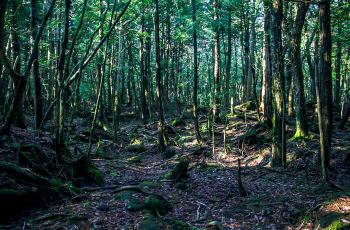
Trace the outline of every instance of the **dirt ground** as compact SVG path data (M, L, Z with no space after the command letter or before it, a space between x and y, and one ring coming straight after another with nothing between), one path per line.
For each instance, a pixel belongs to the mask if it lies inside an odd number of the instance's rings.
M223 124L216 124L215 155L212 154L211 139L206 129L206 119L202 118L200 124L204 142L200 145L196 144L191 120L184 120L184 124L168 129L168 137L171 144L168 151L173 156L169 158L158 152L156 143L157 139L156 123L145 126L135 120L123 119L117 145L107 138L101 138L94 150L93 162L103 173L105 180L104 187L84 187L85 193L72 198L66 198L55 203L50 204L45 208L33 208L13 218L3 225L0 225L0 229L213 229L349 229L350 217L350 167L344 164L344 155L349 152L350 140L349 130L335 131L333 137L333 152L331 165L337 170L331 174L331 182L342 188L343 192L322 183L318 154L318 136L314 133L309 140L299 141L288 141L288 168L271 168L269 164L271 156L270 149L271 135L263 129L248 139L244 137L256 127L256 121L230 118L227 127L226 154L223 147ZM171 204L171 209L164 213L156 213L151 217L144 208L140 208L150 193L159 195ZM190 160L188 176L177 183L167 179L165 175L184 157ZM241 159L241 179L248 196L239 196L237 159ZM126 189L120 192L124 186L140 187L143 192ZM76 142L82 148L86 148L86 143ZM292 136L292 130L289 130L288 137ZM170 118L167 123L172 124Z

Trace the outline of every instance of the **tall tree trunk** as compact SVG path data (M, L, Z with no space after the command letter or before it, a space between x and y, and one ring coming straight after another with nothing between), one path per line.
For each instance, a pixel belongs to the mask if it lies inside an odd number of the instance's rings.
M262 95L261 104L260 108L263 113L263 118L269 126L272 126L272 90L271 67L271 56L270 35L271 7L271 3L268 1L264 1L264 35L263 58L263 70L262 89L261 91Z
M340 96L341 92L340 88L341 74L341 68L342 48L342 44L339 37L341 33L341 25L338 25L338 38L336 42L336 53L335 72L335 78L334 97L334 106L337 113L341 112L340 111Z
M145 53L144 38L140 36L140 66L141 84L140 82L141 90L141 97L140 104L141 102L142 119L145 124L148 122L149 114L148 105L147 101L148 97L147 93L148 91L148 83L147 74L145 70ZM143 35L144 31L144 16L141 16L141 32Z
M314 39L317 28L316 26L315 26L310 37L309 37L305 46L305 54L309 71L310 79L310 101L315 103L316 99L315 84L315 80L314 75L315 77L315 71L314 64L311 58L310 50L313 39Z
M285 84L283 63L282 46L282 41L281 26L282 22L283 12L282 0L274 0L272 4L271 33L271 47L272 69L273 86L274 92L275 98L274 96L273 130L272 157L272 167L284 166L286 162L285 129Z
M35 129L39 129L43 116L43 106L41 88L42 88L41 83L41 79L39 69L39 59L38 61L39 55L39 50L39 49L35 51L36 55L34 56L35 60L33 63L33 71L34 85L35 95L34 99L35 111ZM31 7L32 13L31 11L32 17L31 16L32 36L32 41L34 42L36 34L37 34L37 30L39 23L37 10L38 12L38 4L37 0L31 0Z
M60 155L60 151L63 146L64 148L64 138L65 116L65 109L66 93L63 86L65 75L64 77L66 57L66 52L68 47L69 35L69 21L71 5L71 0L65 0L65 14L64 34L62 44L60 50L60 54L58 62L57 73L57 98L58 103L56 105L56 140L55 138L56 144L56 151L58 155Z
M328 172L327 172L330 167L331 146L332 124L332 108L333 104L332 99L332 70L331 53L332 49L331 38L330 11L330 0L325 0L319 3L319 9L320 31L320 51L319 72L320 70L319 109L318 114L319 118L320 140L320 145L321 161L323 178L328 182Z
M162 73L160 49L159 23L159 2L158 0L154 0L154 18L155 36L155 40L156 72L156 76L158 107L159 116L158 127L158 131L159 151L164 152L166 147L165 144L165 120L163 110L163 98L162 77Z
M301 36L303 25L304 25L305 17L309 7L309 3L299 3L299 8L298 6L297 14L295 19L291 42L292 46L292 66L294 70L294 78L296 82L295 86L295 90L296 94L295 93L296 104L295 108L296 114L296 131L293 137L298 138L303 137L308 135L308 127L306 111L305 103L304 82L304 77L302 68L302 64L300 54Z
M193 88L193 115L196 139L199 144L201 142L201 138L199 130L198 115L198 71L197 42L197 31L196 10L196 0L192 0L192 20L194 24L193 31L193 43L194 55L194 74L193 79L194 83Z
M214 56L214 96L213 111L214 119L219 118L220 116L220 93L221 89L220 74L220 35L219 16L219 12L218 12L220 8L219 3L220 5L219 0L214 0L214 7L215 13L214 11L215 31L215 35Z

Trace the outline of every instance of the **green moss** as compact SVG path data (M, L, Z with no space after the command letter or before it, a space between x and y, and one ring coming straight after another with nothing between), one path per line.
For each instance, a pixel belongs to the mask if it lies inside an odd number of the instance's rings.
M341 220L344 216L345 215L341 213L331 212L325 215L320 218L316 225L318 225L322 228L330 230L336 230L341 229L344 227L346 227L346 224L341 221L343 220Z
M97 145L96 156L103 158L107 157L106 156L106 153L104 148L103 147L102 143L99 141Z
M185 123L182 118L177 117L173 119L171 123L172 123L172 126L179 127L177 126L185 125Z
M170 221L170 229L173 230L189 230L191 229L189 225L186 223L182 221L178 220L174 220Z
M171 171L170 176L169 174L170 179L174 180L174 182L178 182L184 177L187 175L187 171L189 166L189 161L185 158L180 158L180 160Z
M207 122L205 123L200 126L200 132L203 133L210 131L209 130L209 126Z
M110 175L113 177L119 177L120 175L120 173L118 172L112 172Z
M311 140L315 138L315 135L310 134L306 135L304 132L299 129L297 129L294 135L288 140L291 141L307 141Z
M134 156L129 158L126 160L130 163L132 163L136 164L141 163L141 158L138 156Z
M152 214L150 213L146 213L144 216L143 221L140 223L139 228L141 230L162 230L163 228L161 221Z
M134 194L128 191L122 191L124 192L117 193L114 197L115 200L126 200L130 199L133 195Z
M167 212L171 210L171 206L169 202L164 199L161 198L161 197L153 195L150 195L145 198L144 204L146 209L154 213L160 214L163 215L167 213Z
M239 110L243 111L252 110L256 109L256 106L254 102L252 101L248 101L244 103L236 106L234 108L235 110Z
M130 211L141 211L144 207L144 206L143 202L139 199L133 196L131 197L127 200L127 204L126 209Z
M123 201L127 203L126 205L126 209L130 211L140 211L144 209L144 203L139 199L132 193L128 191L123 191L114 196L114 199Z
M159 188L160 186L159 182L157 182L150 180L146 180L140 183L141 188L142 187L153 188Z
M100 186L102 186L104 183L104 179L102 174L98 169L94 167L90 167L88 170L89 177L93 180L93 182Z
M133 138L130 143L130 145L142 145L143 144L141 140L136 138Z

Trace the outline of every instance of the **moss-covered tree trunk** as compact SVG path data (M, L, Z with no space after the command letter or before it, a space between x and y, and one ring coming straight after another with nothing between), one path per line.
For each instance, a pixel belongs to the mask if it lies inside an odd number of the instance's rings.
M285 137L285 122L284 118L285 114L285 89L284 70L283 66L282 43L282 37L281 30L283 13L283 9L282 0L274 0L272 4L271 16L271 48L272 68L273 90L275 96L274 98L273 121L273 132L272 155L272 166L276 167L285 165L286 160Z
M308 126L306 112L305 102L304 83L304 77L302 68L302 64L300 54L301 37L303 25L304 25L305 17L309 7L309 3L300 3L298 7L297 14L294 22L294 26L292 34L292 42L291 40L292 48L292 60L291 58L293 68L294 78L296 82L295 87L295 97L296 101L295 105L296 117L296 131L294 137L297 138L303 137L308 135Z

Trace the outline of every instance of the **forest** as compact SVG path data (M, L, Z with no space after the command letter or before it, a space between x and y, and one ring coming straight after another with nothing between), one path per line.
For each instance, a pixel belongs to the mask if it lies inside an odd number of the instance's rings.
M350 67L350 2L345 0L0 0L0 229L133 229L137 230L254 229L350 229Z

